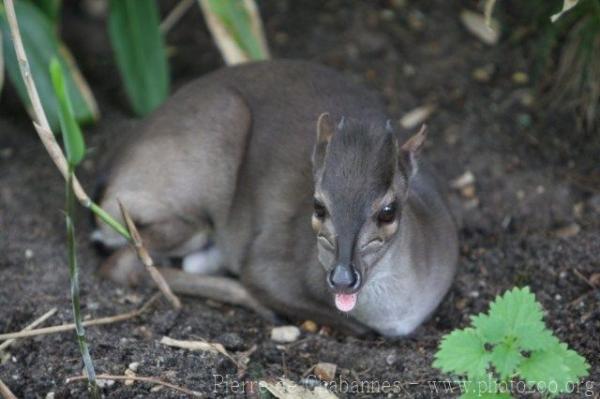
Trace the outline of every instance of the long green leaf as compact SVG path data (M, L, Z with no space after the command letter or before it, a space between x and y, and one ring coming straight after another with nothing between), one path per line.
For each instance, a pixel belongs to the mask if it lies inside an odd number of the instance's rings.
M58 100L59 110L59 119L64 143L68 161L70 165L75 166L79 164L85 155L85 146L82 134L79 125L74 118L72 105L65 83L64 75L59 60L55 58L50 62L50 72L55 94Z
M60 12L62 0L34 0L34 2L46 15L56 26Z
M65 73L65 83L71 99L76 120L81 123L87 123L97 120L99 113L96 103L87 84L82 77L70 55L57 36L54 28L48 17L35 6L27 1L15 1L15 11L18 19L24 46L28 57L32 75L39 93L41 101L51 127L56 133L59 129L58 107L48 69L49 64L51 59L57 57ZM0 30L2 34L3 48L3 53L9 78L26 108L30 111L31 107L29 99L19 68L4 8L0 5Z
M254 0L199 0L200 4L212 34L224 57L227 64L233 64L253 60L269 59L269 53L265 38L259 13Z
M168 66L163 38L159 28L160 23L158 8L155 0L110 0L109 19L109 33L112 45L125 88L134 112L139 115L144 115L152 111L164 101L169 94L170 80Z

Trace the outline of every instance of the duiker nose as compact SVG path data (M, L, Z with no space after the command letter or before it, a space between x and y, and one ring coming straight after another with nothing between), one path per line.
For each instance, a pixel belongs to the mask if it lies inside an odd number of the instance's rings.
M360 283L360 276L353 265L338 264L328 275L328 281L330 286L335 289L353 289L358 287Z

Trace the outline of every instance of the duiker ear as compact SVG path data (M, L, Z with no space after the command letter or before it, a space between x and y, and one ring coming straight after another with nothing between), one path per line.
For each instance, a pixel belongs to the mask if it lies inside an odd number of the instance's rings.
M409 138L400 148L402 162L404 162L406 168L409 176L413 176L417 173L418 169L418 157L420 153L427 136L427 129L426 125L422 125L422 126L418 133Z
M327 149L327 147L333 136L335 129L334 125L332 124L328 113L322 113L319 117L317 123L317 139L314 147L312 159L313 165L313 170L316 172L322 167Z

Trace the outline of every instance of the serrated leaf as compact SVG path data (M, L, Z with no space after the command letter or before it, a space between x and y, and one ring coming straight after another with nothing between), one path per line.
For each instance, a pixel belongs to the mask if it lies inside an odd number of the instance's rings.
M169 95L170 79L164 41L159 27L160 23L157 2L153 0L110 0L109 5L109 16L108 20L109 34L117 63L130 102L135 113L140 116L148 114L162 103Z
M522 349L528 351L541 350L553 346L559 342L557 338L553 334L551 331L544 327L544 330L532 330L528 331L524 330L523 331L517 330L517 333L520 338L519 344Z
M466 374L471 378L485 375L490 357L484 346L484 342L474 329L470 328L463 330L456 330L443 338L438 351L435 356L436 358L433 365L445 372L460 374Z
M478 398L501 399L512 397L508 394L503 392L497 392L502 387L493 376L493 375L489 373L486 375L477 377L473 379L460 381L458 383L460 387L462 394L459 398L473 399Z
M16 1L14 5L24 46L29 62L33 78L49 123L53 131L58 132L59 126L58 105L55 98L48 68L51 59L57 57L65 73L65 82L71 99L76 120L81 123L85 123L95 121L99 115L96 103L87 84L59 39L51 22L37 7L27 1ZM4 8L0 6L0 30L2 34L4 60L8 75L26 109L30 111L31 107L28 95L21 74L18 61L15 54L9 27Z
M518 368L519 375L525 379L529 386L536 387L542 391L548 391L551 393L563 393L567 392L575 385L579 382L579 379L587 375L589 367L585 359L572 350L569 350L566 344L559 343L548 349L532 352L530 357L522 362Z
M75 166L79 164L85 155L85 147L82 134L79 125L74 118L72 104L65 84L64 75L60 63L55 57L50 64L50 73L55 94L58 101L59 109L59 118L67 159L70 165Z
M500 318L493 318L483 313L476 316L471 317L472 324L487 344L488 343L493 344L501 342L507 333L507 324Z
M521 349L526 350L532 350L532 341L536 340L538 335L542 335L546 328L542 319L543 317L541 306L536 300L534 295L530 291L528 286L523 288L515 288L507 292L502 296L498 297L490 306L489 317L494 320L494 323L500 323L504 324L504 335L516 338Z
M519 365L524 358L514 343L503 342L496 345L492 350L490 360L499 374L501 379L505 379L513 375L517 366Z
M512 399L511 395L507 393L484 393L470 392L464 394L460 396L460 399Z

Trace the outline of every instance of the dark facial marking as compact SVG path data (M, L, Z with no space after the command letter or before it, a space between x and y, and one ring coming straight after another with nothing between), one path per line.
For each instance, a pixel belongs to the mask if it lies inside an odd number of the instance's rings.
M314 213L317 218L321 220L322 220L326 217L327 213L326 207L318 200L314 198Z
M327 214L334 224L337 237L337 249L336 260L338 264L349 265L360 260L354 258L356 239L361 228L367 219L373 217L373 204L387 193L391 186L397 169L396 143L392 134L386 130L383 123L379 126L366 125L356 120L346 119L343 128L333 134L324 160L320 184L320 190L327 195L331 204ZM396 202L386 205L374 215L380 223L390 223L396 218ZM317 207L314 214L318 217Z

